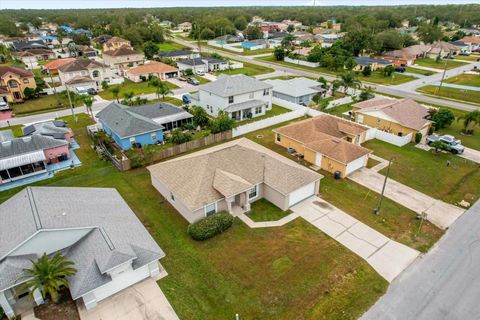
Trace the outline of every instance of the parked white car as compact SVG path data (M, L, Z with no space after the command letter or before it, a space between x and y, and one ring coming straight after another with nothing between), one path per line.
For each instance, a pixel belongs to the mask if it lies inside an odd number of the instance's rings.
M0 111L2 111L9 110L10 108L8 102L7 102L2 99L0 99Z

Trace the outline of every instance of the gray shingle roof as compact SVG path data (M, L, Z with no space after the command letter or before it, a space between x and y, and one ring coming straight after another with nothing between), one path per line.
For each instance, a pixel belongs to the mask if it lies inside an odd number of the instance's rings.
M97 117L106 123L111 130L117 134L120 138L124 138L134 136L141 134L161 130L165 128L149 118L133 112L134 108L122 105L115 102L112 102L97 114Z
M43 150L60 146L67 145L67 142L49 137L45 136L37 135L31 136L13 139L7 142L0 143L0 159L3 159L35 151Z
M116 190L109 188L30 187L28 187L0 205L0 281L0 291L12 285L12 279L17 279L20 271L28 265L27 261L31 256L14 258L6 255L24 241L38 232L49 232L48 229L56 229L85 228L90 229L87 234L71 246L62 250L67 258L74 262L74 266L77 270L77 274L68 279L73 300L111 280L110 276L103 272L129 260L133 259L133 267L137 268L163 257L164 253Z
M53 137L57 139L65 139L65 134L70 132L70 129L67 127L65 122L63 121L51 120L53 121L46 121L33 124L22 128L23 134L28 135L36 134Z
M61 72L72 72L86 70L93 68L107 68L108 66L96 61L88 59L76 59L76 60L66 64L58 68Z
M191 114L180 108L168 103L160 102L155 103L147 104L141 106L135 107L129 109L131 112L139 115L153 120L157 123L163 123L162 118L168 119L173 115L177 115L176 120L186 119L194 117Z
M231 76L222 74L218 77L216 81L208 83L199 87L200 90L206 91L219 96L224 97L232 96L271 88L273 87L272 85L258 80L254 78L244 75L240 74Z
M354 57L355 62L359 65L364 66L366 66L375 63L383 65L392 65L392 63L383 59L378 59L366 57Z
M190 50L176 50L172 51L159 51L158 55L160 56L167 57L172 57L183 56L192 54L192 51Z
M193 59L181 59L176 62L178 63L190 66L198 66L203 65L206 63L201 59L203 58L197 58Z

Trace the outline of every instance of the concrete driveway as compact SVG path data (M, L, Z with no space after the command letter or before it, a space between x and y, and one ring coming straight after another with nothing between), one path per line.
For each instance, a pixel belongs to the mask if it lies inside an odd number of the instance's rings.
M294 212L328 235L333 238L365 260L383 277L390 282L394 279L418 257L419 253L418 251L390 239L356 219L318 197L312 197L305 200L291 208Z
M158 285L154 279L149 278L126 289L102 301L94 308L87 311L84 307L82 302L78 304L79 315L82 320L175 320L179 319L175 312Z
M459 156L466 159L473 161L477 163L480 163L480 151L473 149L465 147L465 148L464 152L460 155Z
M442 229L446 229L459 217L463 214L465 210L456 206L438 200L424 194L416 190L389 178L385 190L385 196L390 199L406 207L419 214L426 213L428 220L437 226ZM349 175L348 178L380 194L385 177L371 169L363 168Z

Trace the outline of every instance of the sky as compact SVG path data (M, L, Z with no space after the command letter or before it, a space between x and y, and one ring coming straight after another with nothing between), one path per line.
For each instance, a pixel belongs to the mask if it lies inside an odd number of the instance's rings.
M256 0L0 0L0 9L63 9L86 8L108 8L149 7L189 7L196 6L201 7L224 6L308 6L313 5L314 0L264 0L260 1ZM317 6L346 5L391 5L414 4L455 4L480 3L480 0L315 0Z

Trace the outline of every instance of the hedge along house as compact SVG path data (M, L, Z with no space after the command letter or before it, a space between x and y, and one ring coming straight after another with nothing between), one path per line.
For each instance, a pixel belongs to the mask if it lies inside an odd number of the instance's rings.
M163 131L164 127L151 119L133 112L132 111L136 108L132 108L113 102L100 111L97 115L104 131L113 138L116 143L122 150L129 150L133 145L138 144L141 146L162 143L164 139Z
M153 165L147 168L150 172L152 184L162 195L188 222L192 223L220 211L226 211L234 215L248 211L252 202L264 198L283 210L285 210L309 197L318 194L320 181L323 176L304 167L268 149L245 138L241 138L168 161Z
M352 106L352 111L356 122L362 124L387 132L400 136L405 136L412 133L411 141L415 141L415 135L420 132L423 141L426 137L430 129L432 122L426 119L428 115L429 108L421 105L412 99L406 99L398 100L386 98L378 98L357 103Z
M328 115L323 115L291 124L274 130L276 144L280 145L286 148L291 152L296 152L302 155L305 161L311 163L317 167L332 173L339 172L341 177L345 177L349 174L365 166L368 160L370 150L360 146L365 140L368 128L340 118Z
M75 275L67 278L71 297L88 310L94 308L99 302L132 285L150 277L158 277L163 270L158 260L166 255L153 239L128 205L115 189L107 188L37 187L27 187L0 205L0 301L0 306L11 320L19 309L44 303L39 289L33 291L33 300L24 292L18 292L19 287L27 280L22 278L25 269L32 266L31 260L35 260L44 254L50 255L60 251L74 266L77 271Z

